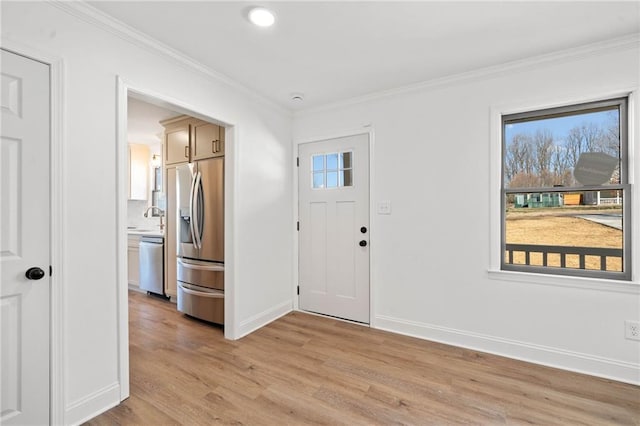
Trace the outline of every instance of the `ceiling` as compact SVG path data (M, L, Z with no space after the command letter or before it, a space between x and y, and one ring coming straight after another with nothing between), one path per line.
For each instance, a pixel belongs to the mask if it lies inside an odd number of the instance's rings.
M513 61L640 32L640 1L540 2L503 1L499 2L424 2L299 1L295 2L145 1L102 1L91 5L290 110L299 110ZM268 6L276 15L276 24L269 28L254 27L245 17L251 5ZM291 93L304 93L304 101L292 101Z
M151 104L130 96L129 95L127 109L127 130L128 142L132 143L150 145L160 145L164 129L158 121L182 115L180 113Z

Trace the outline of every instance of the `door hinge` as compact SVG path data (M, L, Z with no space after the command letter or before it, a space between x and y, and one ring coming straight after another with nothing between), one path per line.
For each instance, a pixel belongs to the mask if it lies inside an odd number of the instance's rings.
M52 265L50 265L49 270L49 274L51 277L53 272L52 268Z
M297 289L297 295L301 294L300 293L300 287L298 284Z
M300 223L301 222L297 221L297 231L301 230L300 229Z
M299 157L297 157L296 160L296 166L299 167Z

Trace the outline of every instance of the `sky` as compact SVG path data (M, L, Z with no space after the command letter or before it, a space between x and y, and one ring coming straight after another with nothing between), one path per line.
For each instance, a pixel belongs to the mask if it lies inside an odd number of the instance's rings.
M515 134L526 134L533 136L538 129L549 129L553 134L556 145L562 143L569 132L571 128L591 122L602 125L604 129L613 117L618 117L618 110L608 110L583 114L540 120L530 121L511 124L506 125L505 134L507 144L509 144Z

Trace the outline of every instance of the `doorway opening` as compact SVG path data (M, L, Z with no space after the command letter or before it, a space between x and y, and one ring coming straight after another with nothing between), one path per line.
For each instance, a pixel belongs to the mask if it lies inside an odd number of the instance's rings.
M193 106L173 100L169 100L149 91L133 88L118 79L118 135L117 140L118 190L117 205L119 337L119 371L121 387L121 401L129 397L129 336L128 307L129 291L140 291L152 296L158 294L168 299L167 306L177 310L178 295L176 289L176 256L180 234L177 230L177 223L175 198L167 197L169 187L175 190L175 180L171 181L171 169L175 179L175 164L170 163L171 152L167 153L164 124L177 118L186 117L207 125L203 129L218 128L223 133L225 167L220 178L225 201L223 206L224 218L220 223L224 237L222 253L223 271L217 279L224 287L224 296L219 296L218 304L223 307L223 318L216 322L224 323L224 338L234 339L236 335L233 240L234 195L235 147L236 131L233 125L200 113ZM165 245L154 259L160 259L162 278L151 280L163 284L155 290L150 291L144 287L146 268L142 268L141 258L148 260L146 242L140 242L140 238L159 236ZM194 154L186 157L181 163L190 164L197 159ZM221 142L210 145L220 151Z

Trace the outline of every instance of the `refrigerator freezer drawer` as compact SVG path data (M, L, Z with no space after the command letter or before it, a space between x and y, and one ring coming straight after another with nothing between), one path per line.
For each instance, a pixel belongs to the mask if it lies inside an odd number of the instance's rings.
M216 290L212 290L191 285L178 281L177 304L177 310L188 315L207 321L219 324L224 324L224 292Z
M215 263L177 258L177 280L186 283L202 287L206 287L211 289L224 290L224 265Z

